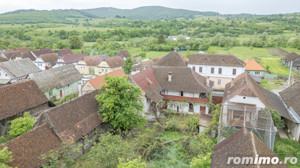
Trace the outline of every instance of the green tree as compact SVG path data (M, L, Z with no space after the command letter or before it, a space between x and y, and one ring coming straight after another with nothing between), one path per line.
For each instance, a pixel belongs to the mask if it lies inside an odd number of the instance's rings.
M9 129L9 135L13 138L18 137L18 136L23 134L30 130L31 130L35 123L34 117L30 116L29 112L25 112L23 116L24 117L17 118L12 121L11 120L11 125Z
M13 159L12 152L9 151L7 147L5 147L1 150L0 151L0 167L3 168L10 168L10 167L6 165L10 163L14 160Z
M147 168L147 166L146 162L144 162L141 158L137 158L133 160L126 159L128 160L122 159L120 159L120 162L117 168Z
M109 122L113 128L118 130L122 129L126 130L131 129L135 126L143 126L145 123L145 118L141 114L143 107L141 95L141 90L137 87L132 85L128 82L127 77L119 77L105 76L106 84L100 88L100 90L105 89L105 92L95 97L99 103L99 112L102 117L104 122Z
M273 109L269 108L270 110L271 115L273 120L274 126L278 129L283 128L284 126L284 122L281 118L281 117L277 111Z
M73 49L78 49L82 48L83 44L81 40L80 40L78 36L71 36L70 38L69 36L69 40L70 48Z
M160 34L158 38L158 44L164 44L165 42L165 38L163 34Z
M144 52L140 53L139 56L143 59L146 57L146 53Z
M133 69L133 65L134 65L131 57L128 57L125 62L123 66L123 69L126 74L130 74L132 67Z

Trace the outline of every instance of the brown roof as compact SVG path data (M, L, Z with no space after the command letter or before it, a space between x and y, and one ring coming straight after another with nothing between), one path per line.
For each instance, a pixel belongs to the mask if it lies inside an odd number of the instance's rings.
M229 157L256 157L256 155L259 155L259 157L277 157L276 154L271 151L254 133L247 131L244 127L237 132L232 135L226 139L218 143L214 148L214 152L212 156L211 165L212 168L242 168L246 167L255 168L259 165L255 164L243 165L242 164L236 165L235 166L231 160L231 164L227 164L228 158ZM266 168L264 167L285 168L288 166L284 165L271 165L260 164L259 167Z
M33 80L29 80L27 81L18 83L5 86L1 87L0 88L0 120L11 117L31 109L48 102L48 100L37 86Z
M178 101L187 102L200 103L205 104L209 103L209 99L207 98L193 98L189 97L175 96L167 95L163 95L163 98L166 100Z
M244 67L245 65L245 63L241 60L237 58L237 57L233 55L217 54L192 54L189 60L189 64L200 65L205 65L222 66L229 66L240 67Z
M251 61L247 59L248 60L245 60L246 65L245 70L254 71L265 71L265 69L258 63L257 63L255 59L251 60Z
M37 60L36 59L32 54L30 51L26 51L28 52L22 52L21 54L21 58L28 58L33 61Z
M52 63L56 63L58 59L59 58L57 54L53 53L49 53L51 54L44 54L40 55L40 59L41 57L43 61L46 62Z
M128 50L121 50L118 52L122 55L119 56L123 57L126 57L130 56L130 52L129 54Z
M140 71L144 70L148 68L152 68L153 65L162 58L164 57L162 56L159 57L145 61L140 62L138 65L134 66L135 67L131 70L133 71L140 70Z
M300 57L300 55L296 54L298 53L292 52L286 56L286 58L288 61L292 61L297 58Z
M21 47L14 49L22 52L30 52L30 49L28 47L24 46L25 47Z
M67 64L79 62L81 60L85 57L87 56L84 54L78 53L80 54L71 54L64 56L63 57L64 63Z
M12 167L25 168L39 168L44 162L45 164L45 160L42 160L41 156L43 155L47 155L51 150L55 150L59 149L62 145L62 143L49 127L48 124L44 124L40 126L39 126L24 134L10 141L5 144L0 146L1 151L4 147L8 147L8 150L12 152L13 158L13 162L9 164L8 165Z
M282 99L288 107L288 108L292 107L295 112L300 116L300 82L298 81L291 86L285 90L281 92L280 91L280 95Z
M193 71L191 68L185 67L166 67L164 68L153 68L156 79L163 90L167 90L180 91L198 93L204 93L211 92L211 88L206 85L206 78ZM168 80L168 75L170 71L172 74L172 79L170 83Z
M230 98L232 98L236 96L236 95L253 97L257 97L265 104L263 105L271 107L276 110L277 110L280 115L288 119L293 121L289 114L284 105L280 99L277 95L267 90L262 87L246 72L245 72L234 79L234 83L232 87L232 82L230 82L226 84L223 98L223 102L226 102L227 100L228 91L230 91Z
M0 56L0 62L4 62L9 60Z
M14 51L5 51L4 54L5 55L7 59L12 60L18 58L16 57L21 57L21 51L17 51L13 50Z
M42 56L40 55L53 53L55 52L48 48L44 48L46 49L41 49L32 51L33 54L37 57Z
M188 62L188 59L184 56L177 52L172 52L168 53L168 54L164 56L154 64L155 67L166 66L171 66L186 67Z
M62 56L64 56L68 55L73 54L72 50L68 49L62 49L57 52Z
M97 89L106 84L106 80L104 78L107 76L105 75L110 76L117 76L121 77L126 76L125 72L121 69L119 69L108 73L104 75L99 76L88 81L93 87L95 89Z
M88 56L84 57L84 60L87 66L97 66L101 63L101 59L97 56Z
M49 124L61 140L63 142L68 142L73 141L75 142L81 138L100 125L102 121L98 113L99 106L97 101L94 97L102 92L98 90L93 91L68 102L61 105L55 107L45 112L37 121L37 125L41 125L45 122Z
M110 57L105 59L105 60L107 63L111 68L122 67L125 61L119 56L114 56L116 57Z

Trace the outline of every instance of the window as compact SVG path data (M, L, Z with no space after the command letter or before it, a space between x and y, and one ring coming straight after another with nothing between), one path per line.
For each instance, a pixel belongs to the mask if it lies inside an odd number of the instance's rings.
M68 87L70 87L70 84L68 84Z
M259 71L255 71L255 74L258 75L261 73Z
M236 75L236 69L233 69L233 75Z
M206 93L200 93L199 97L202 98L206 98Z
M195 71L195 67L191 68Z
M183 96L183 91L181 91L181 96Z
M189 103L189 112L194 112L193 104L191 103Z
M218 85L221 85L221 79L218 79Z
M199 72L202 73L202 67L199 67Z
M221 74L222 74L222 68L219 68L219 69L218 73Z
M211 73L214 74L214 68L211 68Z

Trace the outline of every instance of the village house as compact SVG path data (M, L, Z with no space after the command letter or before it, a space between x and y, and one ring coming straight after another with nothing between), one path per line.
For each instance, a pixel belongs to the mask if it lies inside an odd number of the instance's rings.
M255 162L255 157L268 157L273 158L278 156L269 149L257 136L256 134L250 131L245 128L243 128L238 131L216 145L214 147L214 151L212 156L210 168L256 168L258 167L263 168L267 168L271 167L276 168L287 168L288 166L279 163L270 165L268 164L260 164L260 161ZM234 164L235 161L233 159L229 160L232 157L240 157L240 164ZM243 157L248 159L242 159ZM228 160L231 162L228 164Z
M245 71L252 75L258 76L260 77L264 77L265 72L266 70L258 63L257 63L255 59L251 60L246 59L244 62L246 63Z
M54 51L48 48L44 48L44 49L35 50L31 51L31 52L35 58L39 57L44 54L49 54L56 53Z
M28 79L31 79L35 81L37 85L44 93L46 97L50 99L54 98L56 99L60 99L68 95L75 94L79 93L81 91L82 81L82 76L72 64L68 64L70 65L67 65L39 72L30 74Z
M40 115L44 110L48 109L52 105L49 101L40 90L33 80L29 80L1 87L0 88L0 125L0 136L7 134L10 123L8 122L23 115L24 112L30 112L31 115L36 116Z
M130 52L129 54L128 50L119 50L115 56L119 56L123 59L126 60L129 56L130 58Z
M103 55L99 55L100 60L103 61L107 58L109 58L109 55L105 54Z
M143 60L138 64L134 66L131 70L131 75L133 75L149 68L152 68L153 65L157 63L156 62L160 60L163 56L161 56L153 59L149 59Z
M224 89L226 84L239 75L245 72L245 64L244 62L233 55L211 54L192 54L190 58L188 63L188 67L192 68L194 71L201 75L206 77L210 80L213 81L214 85L213 88L216 89Z
M160 100L165 100L166 103L165 106L166 109L171 109L176 112L194 114L196 113L201 114L209 114L209 94L211 94L211 88L206 78L196 73L187 67L165 67L163 68L149 68L134 75L130 77L143 91L144 95L144 113L150 113L154 110L157 110L156 106Z
M86 58L86 55L81 53L77 54L71 54L60 57L58 59L56 65L52 68L60 67L58 66L63 66L69 64L74 64L72 65L77 66L80 60L81 61L85 56Z
M97 95L102 93L102 91L96 90L91 92L72 100L68 102L55 107L48 110L39 117L35 126L36 127L43 125L46 122L62 142L68 144L73 143L77 146L82 143L81 152L82 153L90 148L95 140L98 139L101 129L102 120L98 112L99 105L95 97Z
M98 74L100 75L108 73L118 69L122 69L122 65L123 66L125 61L119 56L114 56L116 57L112 57L106 58L103 62L102 60L99 66L99 72Z
M285 59L284 61L285 65L290 67L292 63L292 67L297 68L295 69L300 69L300 55L294 52L289 53L291 54L286 55Z
M106 84L106 80L105 79L106 75L109 76L117 76L121 77L126 76L125 72L121 69L119 69L108 73L104 75L99 76L92 79L91 79L84 84L82 88L82 94L86 94L87 93L95 90Z
M56 65L59 58L59 56L58 55L54 53L49 53L51 54L43 54L36 58L35 62L34 60L34 64L35 64L42 70L47 70L52 68Z
M175 51L176 52L171 52L166 55L162 57L155 63L154 64L152 67L187 67L187 64L189 60L186 57Z
M62 148L62 143L58 137L54 133L47 124L44 124L35 128L4 144L0 146L0 150L7 147L10 152L12 152L12 158L13 158L12 162L8 164L8 166L22 168L38 168L48 160L42 160L42 155L48 155L50 151L54 151L58 150Z
M298 81L285 90L279 93L292 119L293 120L285 119L285 123L286 123L289 130L292 135L292 138L297 141L300 142L300 82Z
M23 80L27 78L30 73L39 72L40 70L30 59L26 58L27 59L21 59L5 61L6 62L0 62L0 86L2 86L11 83L15 83Z
M61 49L56 52L59 57L62 57L73 54L72 50L70 49Z

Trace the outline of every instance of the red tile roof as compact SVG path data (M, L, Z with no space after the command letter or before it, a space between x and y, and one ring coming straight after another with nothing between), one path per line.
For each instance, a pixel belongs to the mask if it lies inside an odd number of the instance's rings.
M195 98L185 97L177 96L163 95L164 99L168 100L177 101L188 102L201 103L205 104L209 103L209 99L207 98Z
M68 55L73 54L72 50L68 49L62 49L58 51L61 56L64 56Z
M83 58L87 66L97 66L101 63L101 59L97 56L86 56Z
M110 57L105 59L105 60L110 67L111 68L122 67L125 62L120 56L116 56L114 57Z
M258 71L265 71L265 69L258 63L257 63L255 59L251 60L251 61L247 59L247 60L244 61L246 64L245 70Z
M152 85L157 83L157 81L155 77L154 72L152 68L148 68L150 69L147 69L141 72L131 76L132 78L139 87L144 91L145 91L152 86Z
M104 75L99 76L88 81L94 88L95 89L97 89L106 84L106 83L105 79L104 79L106 75L109 76L119 76L121 77L126 76L126 75L122 69L118 69L118 70L113 71Z

